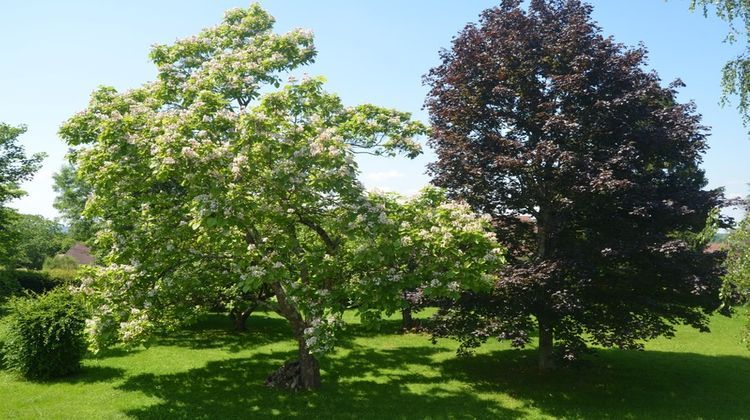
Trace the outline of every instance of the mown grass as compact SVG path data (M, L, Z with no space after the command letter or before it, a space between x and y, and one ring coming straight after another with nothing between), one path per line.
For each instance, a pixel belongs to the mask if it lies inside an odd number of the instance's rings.
M128 351L116 349L85 361L85 371L74 377L49 383L25 382L6 372L0 372L0 418L275 418L294 417L317 418L592 418L649 418L660 419L687 418L750 418L750 353L738 339L745 318L713 317L711 334L702 334L682 327L674 340L661 339L648 344L646 352L599 350L580 365L548 375L537 374L534 349L517 351L496 343L485 346L472 358L456 358L455 343L444 340L433 346L425 335L398 334L398 321L392 321L376 334L354 324L347 331L344 341L334 354L321 360L324 386L319 392L292 394L266 388L263 384L264 377L295 355L287 324L273 314L258 314L249 319L250 332L241 335L230 332L227 318L212 315L189 331L160 339L154 346Z

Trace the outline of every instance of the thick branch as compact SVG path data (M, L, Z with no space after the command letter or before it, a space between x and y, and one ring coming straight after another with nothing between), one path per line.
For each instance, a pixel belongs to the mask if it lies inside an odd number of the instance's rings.
M335 240L331 238L325 230L320 226L315 223L300 216L299 221L304 225L316 232L326 245L327 250L331 253L335 253L339 245L339 240Z

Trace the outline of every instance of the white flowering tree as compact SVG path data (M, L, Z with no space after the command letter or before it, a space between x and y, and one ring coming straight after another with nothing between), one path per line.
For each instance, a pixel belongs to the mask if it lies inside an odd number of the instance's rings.
M492 228L490 215L477 215L466 203L449 200L442 189L427 187L416 196L407 198L391 193L370 193L370 202L382 212L384 219L377 236L357 238L350 242L351 281L351 293L361 297L357 299L359 312L365 322L377 320L383 313L390 314L410 307L407 291L421 299L458 299L465 290L486 291L494 285L495 275L505 263L504 250L498 243Z
M370 105L345 107L337 96L324 91L322 78L306 78L282 83L282 74L312 61L315 54L311 33L299 29L283 35L272 33L273 19L256 4L247 9L229 10L221 24L169 46L155 46L150 56L158 68L158 79L125 93L104 86L93 93L89 107L64 123L60 134L77 150L73 153L81 176L94 188L84 213L103 221L97 245L108 251L103 267L91 270L81 288L92 304L94 315L87 325L95 348L117 341L139 342L156 330L175 328L202 312L206 297L228 290L246 294L270 289L280 314L288 320L300 350L291 387L311 389L321 385L317 355L330 350L344 309L357 303L363 289L378 295L392 293L389 287L374 287L376 267L360 263L362 255L382 252L383 247L368 246L359 257L353 244L361 244L364 239L394 234L385 203L370 199L358 181L354 154L360 152L386 156L402 153L412 158L421 152L416 138L427 130L406 113ZM453 288L450 276L439 277L436 286ZM371 300L364 312L377 311L377 299ZM388 254L378 263L388 267Z

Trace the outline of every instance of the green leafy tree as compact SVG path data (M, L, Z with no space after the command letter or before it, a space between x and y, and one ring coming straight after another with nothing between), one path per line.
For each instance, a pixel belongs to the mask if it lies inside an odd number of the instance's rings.
M269 382L283 386L310 389L321 385L317 356L332 348L344 309L357 303L364 289L375 300L385 292L358 268L376 261L354 246L390 230L393 223L382 205L369 198L358 181L354 153L416 156L421 150L415 138L427 130L406 113L370 105L345 107L337 96L323 91L323 79L306 77L283 84L282 74L312 61L315 54L311 33L298 29L282 35L272 33L273 19L256 4L247 9L229 10L221 24L174 44L155 46L150 56L158 68L158 80L122 93L106 86L93 93L89 107L66 122L60 133L76 150L78 172L93 191L83 215L101 220L98 244L107 251L101 268L91 268L81 287L95 314L87 325L97 347L115 340L137 342L152 331L175 328L200 313L206 296L215 296L215 291L236 285L243 293L271 289L278 312L289 321L299 349L297 360L282 368ZM435 290L456 280L436 274ZM463 214L454 228L470 230L483 225L462 226ZM484 239L484 230L473 234Z
M17 237L13 248L14 254L11 258L9 265L37 270L41 269L46 258L54 256L64 250L71 242L59 223L39 215L18 214L11 223L10 231Z
M466 203L449 200L444 190L433 187L426 187L416 197L406 198L394 193L372 194L369 199L383 208L388 217L388 223L376 237L362 237L355 243L353 256L355 279L353 290L358 290L362 298L358 308L365 321L377 320L383 311L389 315L400 310L404 317L404 329L408 330L412 328L410 311L415 304L431 298L459 298L461 290L487 291L495 278L494 274L505 262L504 249L497 245L489 214L478 217Z
M743 219L727 237L725 243L727 253L726 266L726 273L724 280L723 298L727 305L735 304L739 302L746 303L750 301L750 212L747 211ZM750 315L748 321L747 332L745 338L746 342L750 345Z
M25 127L14 127L0 122L0 264L7 264L12 255L17 237L10 229L10 223L16 217L16 212L5 206L9 201L23 196L24 192L20 188L20 183L31 178L38 169L45 155L41 153L30 156L26 155L24 149L18 142L18 137L26 131Z
M69 234L76 240L87 243L91 242L95 235L96 229L94 221L89 218L83 216L86 203L92 192L91 188L77 173L75 166L71 164L66 164L59 171L53 175L54 184L53 189L57 194L53 204L54 208L58 210L62 219L67 224ZM75 159L74 155L70 158Z
M453 196L467 200L477 210L492 214L501 239L511 238L509 267L489 296L469 295L447 310L435 333L459 338L468 349L492 337L510 339L517 347L528 343L534 330L539 331L539 363L541 371L554 367L556 357L573 358L589 344L641 349L643 340L673 334L675 324L686 324L706 332L710 313L719 306L721 255L704 253L722 197L722 190L705 190L707 180L700 164L707 145L707 132L693 106L677 102L679 81L663 88L656 73L644 71L646 52L643 48L630 49L603 35L591 18L591 7L577 0L532 0L526 9L520 0L507 0L483 13L478 24L469 24L453 41L452 49L441 52L442 63L425 78L431 89L426 103L433 129L431 141L439 160L430 166L436 184L447 188Z
M721 83L723 90L722 104L726 105L730 103L732 97L736 97L738 101L737 106L746 124L750 122L750 41L750 3L746 0L690 0L690 10L701 10L705 16L712 14L729 23L729 32L725 40L731 44L735 44L739 38L744 38L745 47L743 51L725 64L722 70Z

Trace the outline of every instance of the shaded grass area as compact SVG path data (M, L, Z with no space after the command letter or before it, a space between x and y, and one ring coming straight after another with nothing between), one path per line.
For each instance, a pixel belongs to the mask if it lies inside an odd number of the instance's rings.
M256 314L248 321L249 333L233 334L225 316L209 316L193 328L159 340L152 347L132 350L114 349L85 361L85 370L75 377L44 384L21 381L7 373L0 371L0 418L275 418L295 417L318 418L648 418L750 418L750 352L738 341L744 317L729 319L717 316L712 321L712 334L701 334L688 329L679 329L676 339L650 342L646 352L599 350L582 364L545 376L537 373L534 349L517 351L496 343L487 345L471 358L455 358L455 344L445 339L433 346L425 335L398 334L399 321L387 321L377 334L353 323L346 332L344 341L335 353L321 360L324 386L319 392L292 394L266 388L262 380L283 363L294 358L295 350L287 323L272 314Z

